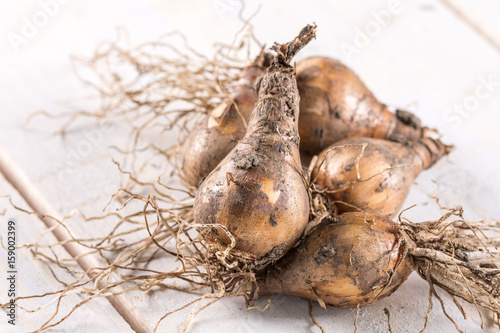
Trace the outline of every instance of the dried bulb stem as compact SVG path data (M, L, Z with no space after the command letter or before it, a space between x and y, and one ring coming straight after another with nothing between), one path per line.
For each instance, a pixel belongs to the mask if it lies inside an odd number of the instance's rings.
M308 25L301 30L298 36L294 38L291 42L283 44L276 43L270 48L277 53L270 66L269 71L270 72L278 70L280 68L290 68L291 61L296 54L314 38L315 38L317 26L315 24L311 25Z

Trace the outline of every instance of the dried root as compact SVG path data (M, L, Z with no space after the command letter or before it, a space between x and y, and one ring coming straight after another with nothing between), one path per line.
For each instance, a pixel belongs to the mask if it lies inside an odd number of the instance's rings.
M188 329L197 314L215 301L227 296L239 296L245 298L248 307L252 309L257 290L256 273L263 268L263 264L245 260L233 251L234 242L222 249L206 243L201 234L212 225L198 225L193 222L193 197L189 190L167 186L160 182L146 182L138 175L126 170L117 162L118 170L134 185L152 194L145 196L123 189L119 190L107 207L108 213L95 217L86 217L81 214L72 214L64 217L58 221L63 228L72 220L78 219L87 223L111 223L112 227L103 235L83 239L73 235L72 239L47 245L43 241L43 235L32 244L24 246L34 253L35 258L47 264L54 277L63 286L60 290L50 291L42 295L23 296L16 299L18 306L29 312L39 311L43 308L30 309L23 304L24 299L51 297L46 306L56 303L57 307L51 317L40 327L39 332L58 325L79 308L95 298L122 294L134 290L146 291L170 289L199 294L197 299L159 318L156 327L173 313L191 307L184 330ZM498 286L498 277L500 258L498 234L500 223L496 221L469 222L465 220L460 207L445 214L440 220L414 223L400 217L398 229L414 242L409 251L417 271L430 284L430 300L434 295L441 302L436 286L441 288L454 298L461 298L496 314L500 312ZM83 271L75 264L79 258L58 258L53 250L69 242L75 242L89 250L85 255L98 257L100 264L89 271ZM75 305L68 313L60 314L59 305L70 295L77 293L85 298ZM313 207L317 221L328 211L316 193ZM58 276L61 269L71 273L76 277L71 281L65 281ZM233 236L227 231L228 238Z
M72 64L75 75L91 93L84 102L86 110L76 110L72 105L70 111L54 114L44 110L33 113L27 118L27 124L39 116L44 116L57 120L60 125L57 134L64 134L89 121L101 124L112 124L118 126L119 134L123 141L111 147L123 156L121 164L129 169L134 175L147 174L147 168L159 159L177 167L180 148L190 130L208 113L230 95L232 87L238 80L241 70L249 59L261 50L263 46L255 38L249 19L243 18L240 12L243 26L230 45L219 43L215 45L213 54L209 56L198 52L188 44L185 37L179 32L168 33L157 40L130 47L126 30L118 28L116 40L102 42L90 57L72 57ZM128 184L122 186L129 189Z
M429 300L434 296L443 304L442 300L435 290L436 286L445 291L452 297L460 311L465 315L464 311L455 299L457 297L475 305L479 310L479 306L491 311L493 315L497 315L500 311L499 275L500 271L500 259L498 234L500 225L499 221L466 221L463 217L463 212L461 206L451 210L438 220L419 223L413 223L404 219L400 219L400 229L415 242L415 246L410 247L409 252L414 262L418 274L429 283L430 291ZM443 306L443 310L449 319L458 327L451 317L447 314ZM432 304L431 300L429 311L426 317L426 326Z
M49 244L43 240L49 230L32 243L23 246L31 251L36 259L46 264L55 280L62 284L62 289L39 295L22 296L16 299L16 306L29 312L41 311L23 306L25 300L35 298L51 298L44 308L56 303L54 313L37 331L42 331L60 324L80 307L97 297L123 294L133 290L145 292L158 289L171 289L199 293L200 298L160 318L157 327L164 318L193 304L184 331L197 313L208 305L201 306L203 300L213 298L217 300L226 295L244 295L249 292L243 287L252 282L254 265L244 260L236 261L230 247L221 251L205 243L200 233L207 228L194 225L192 205L195 191L178 184L181 177L178 158L180 148L186 135L195 125L198 120L230 94L231 87L239 77L240 70L253 55L251 50L259 52L263 48L253 34L249 19L244 19L240 13L243 26L230 45L216 44L213 57L202 55L188 45L183 35L177 32L166 35L158 40L133 47L126 46L126 31L119 29L117 39L100 45L91 58L73 58L74 72L80 81L97 93L95 97L99 104L93 111L73 111L60 113L56 115L43 111L32 114L27 121L41 115L65 121L57 133L65 134L86 118L98 122L114 122L126 127L120 134L123 144L113 147L123 158L114 162L123 177L123 184L106 205L106 213L100 216L87 217L78 211L56 220L58 228L73 223L100 224L93 230L101 230L102 234L84 238L71 234L71 239ZM77 263L80 258L59 258L53 249L75 242L87 250L83 256L95 257L97 264L90 270L82 270ZM60 304L70 295L77 293L85 299L74 305L68 313L60 314ZM162 175L152 180L151 165L158 157L168 164ZM65 281L59 277L61 270L73 274L73 281ZM12 204L18 209L30 214L38 214Z
M120 46L122 39L102 44L90 59L75 59L75 73L86 84L96 90L100 104L97 111L70 112L57 115L66 121L59 133L67 131L78 119L115 120L128 126L123 146L115 148L131 161L115 162L126 182L108 204L106 214L89 218L81 214L72 214L57 220L59 226L65 228L70 221L84 222L89 224L105 222L112 226L102 234L87 238L76 237L51 244L43 242L44 233L31 244L23 245L39 260L46 264L55 280L62 284L61 289L42 294L18 297L15 304L28 312L41 311L43 307L34 309L24 306L23 301L35 298L50 298L46 305L57 304L53 314L36 331L40 332L64 322L75 310L96 298L122 294L135 290L146 291L171 289L199 294L197 299L159 318L156 326L175 312L191 307L183 332L199 312L224 296L240 296L245 298L248 308L254 308L253 299L258 291L255 273L264 268L273 260L258 262L246 260L233 251L234 237L221 225L217 225L232 241L230 245L222 248L206 243L202 233L215 225L198 225L194 223L193 212L194 189L167 184L159 177L155 180L148 179L147 167L153 158L160 156L170 163L168 179L180 178L177 156L184 137L198 119L226 98L244 63L236 51L245 51L255 40L250 28L239 44L219 45L213 58L208 58L185 45L180 48L174 38L186 43L181 34L171 34L160 40L131 48ZM454 298L460 298L492 312L497 318L500 312L498 278L500 259L498 233L500 225L497 221L466 222L459 207L436 221L416 223L400 218L399 227L416 245L408 250L419 273L429 283L431 304L434 295L442 302L434 287L440 287ZM99 265L84 271L76 264L79 258L59 258L53 250L69 243L78 243L88 250L84 255L97 257ZM321 192L315 188L310 174L303 180L308 184L311 207L310 231L329 214ZM72 293L84 297L68 313L60 314L60 304ZM364 151L363 147L356 161L357 181L340 186L339 191L354 184L369 181L360 177L358 165ZM71 282L59 277L62 270L75 276ZM168 144L174 132L178 141L173 145ZM36 214L13 204L16 208L31 214ZM397 165L381 172L405 166ZM3 310L10 304L2 304ZM47 112L38 112L51 117Z
M196 314L207 306L200 306L204 299L219 299L224 296L235 296L248 294L246 286L255 280L252 266L245 262L236 261L230 247L223 252L214 249L204 241L193 220L191 195L184 195L184 199L172 199L179 196L177 192L185 194L185 190L166 189L156 183L156 195L141 196L122 189L118 192L126 192L128 198L116 211L95 217L86 217L81 214L73 214L58 220L58 225L64 227L73 222L92 224L96 224L95 231L105 221L113 226L102 235L89 238L79 238L73 235L70 239L46 245L43 238L46 233L33 243L21 246L30 250L36 259L46 264L53 276L63 287L59 290L49 291L42 295L21 296L15 299L16 306L28 312L37 312L56 303L55 312L36 330L40 332L58 325L70 317L73 312L95 298L122 294L135 290L146 292L152 290L176 290L200 294L198 299L159 318L157 327L163 319L176 312L193 305L185 327L193 320ZM88 250L83 256L94 257L98 259L96 266L88 270L81 270L77 263L80 257L60 258L55 254L54 250L69 243L78 243ZM60 313L60 305L72 294L79 294L83 299L72 307L67 313ZM23 301L34 298L50 298L44 307L32 309L27 307ZM65 281L59 277L61 270L71 273L75 278L70 281ZM12 203L16 208L30 214L38 214L16 206ZM139 202L143 205L142 209L136 209ZM133 182L140 183L140 179L132 178ZM2 304L3 310L10 304Z

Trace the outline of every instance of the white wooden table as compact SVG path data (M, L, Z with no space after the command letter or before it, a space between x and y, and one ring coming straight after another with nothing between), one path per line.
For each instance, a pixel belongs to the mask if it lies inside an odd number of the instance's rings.
M406 203L406 207L418 204L405 215L415 221L438 218L441 213L430 195L437 194L445 206L463 205L468 219L499 218L500 158L500 3L493 0L412 0L298 1L247 1L246 15L253 13L260 3L260 11L253 21L256 36L268 45L275 41L288 41L307 23L317 22L318 38L302 51L299 58L319 54L339 58L356 71L380 100L390 105L412 111L428 126L438 128L443 134L446 142L455 144L456 150L432 169L420 175ZM105 132L102 141L91 146L90 152L76 164L67 164L91 127L79 128L62 137L53 135L55 121L37 118L36 124L26 126L24 121L30 113L42 109L55 113L67 110L66 105L83 105L88 92L73 75L69 58L71 54L90 56L98 42L116 37L116 26L127 27L132 45L153 40L168 31L181 30L191 45L203 53L210 53L214 42L230 42L241 24L238 18L239 3L233 0L139 1L33 1L2 2L0 14L0 125L1 167L14 182L13 186L0 177L0 194L10 194L17 205L48 211L61 216L77 208L87 214L97 214L119 186L119 176L110 160L114 152L109 143L120 139L118 131ZM296 297L279 296L272 298L271 308L263 313L246 309L242 298L226 299L200 313L189 332L319 332L309 319L306 302ZM151 294L130 293L117 300L99 299L78 310L54 332L133 332L128 322L133 318L148 332L163 314L193 297L180 292L164 291ZM361 310L358 326L360 332L388 332L384 308L390 309L393 332L417 332L422 328L427 306L427 284L414 273L395 294ZM19 249L17 259L18 277L17 292L22 295L36 294L62 287L51 277L49 270L27 252ZM0 233L5 239L8 219L15 219L17 226L18 245L31 242L47 227L39 218L18 212L4 198L0 203ZM353 332L355 309L322 309L316 304L313 310L317 321L329 332ZM6 315L0 313L0 332L22 332L36 329L54 309L50 306L40 313L26 313L18 309L17 326L8 325ZM480 332L479 317L469 306L469 320L463 320L451 301L445 297L448 311L465 332ZM429 332L452 332L454 328L436 303L429 322ZM159 332L179 332L188 312L182 311L163 322L159 328ZM0 257L0 302L8 300L6 251L2 250ZM75 224L71 229L81 237L89 236L93 232ZM47 304L51 298L44 298L28 304L33 308ZM494 331L491 321L486 321L486 331ZM69 256L68 252L60 251L59 256ZM61 171L60 164L70 166Z

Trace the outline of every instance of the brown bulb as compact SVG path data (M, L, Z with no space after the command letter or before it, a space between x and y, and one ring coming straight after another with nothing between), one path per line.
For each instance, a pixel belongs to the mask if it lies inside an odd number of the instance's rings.
M181 155L182 161L183 179L190 186L198 186L201 180L205 178L236 145L239 140L245 135L247 123L258 99L257 93L255 89L255 81L263 75L269 63L268 54L262 53L251 65L242 69L239 82L235 86L230 97L226 99L209 114L190 132L183 145Z
M394 292L413 270L412 260L406 253L411 241L398 232L397 225L390 220L361 213L347 213L334 218L326 218L306 236L298 247L293 249L258 278L260 295L269 294L290 294L322 301L327 304L338 307L353 307L371 303Z
M317 56L302 60L297 63L297 82L301 99L300 107L301 119L299 126L299 133L301 137L301 151L307 154L314 155L336 142L346 138L355 137L368 137L390 139L405 139L409 141L415 140L421 137L423 132L418 119L409 112L399 111L395 114L390 112L385 105L379 102L355 73L339 61L331 58Z
M424 138L417 141L404 144L385 140L369 138L349 138L341 141L325 149L318 157L311 176L319 190L323 190L325 195L328 199L332 211L339 213L354 211L366 211L378 215L393 217L401 208L415 179L421 171L428 168L449 152L452 147L443 145L439 140Z
M309 199L300 162L298 127L299 105L299 97L294 74L294 68L290 66L290 62L295 53L314 37L315 27L308 26L302 30L300 35L288 44L273 46L277 54L267 72L258 84L259 100L249 122L247 133L206 179L202 183L197 192L194 205L195 222L206 224L220 224L226 227L235 239L234 249L246 257L257 259L265 257L279 258L295 244L303 233L309 217ZM232 242L221 227L211 227L205 237L209 242L227 246Z

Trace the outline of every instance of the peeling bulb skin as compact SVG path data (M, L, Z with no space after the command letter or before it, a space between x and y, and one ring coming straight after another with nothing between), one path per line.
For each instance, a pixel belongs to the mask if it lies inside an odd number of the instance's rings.
M195 222L201 224L219 224L225 227L234 238L234 250L239 252L244 258L261 259L267 256L277 259L294 246L302 234L309 220L309 197L303 177L300 160L298 128L299 98L293 67L289 63L295 52L308 42L307 38L314 34L314 28L308 26L295 40L287 44L274 46L277 53L267 73L258 83L259 100L249 120L247 133L201 184L196 194L194 206ZM210 242L226 247L231 244L231 239L221 227L211 226L205 232L205 238Z
M397 225L388 219L360 213L347 213L334 218L327 217L307 236L298 247L293 249L258 277L259 295L280 293L299 296L321 301L334 307L352 307L369 304L393 293L414 269L412 260L405 252L413 243L398 232Z
M269 253L275 246L284 243L283 253L294 245L302 233L307 223L309 214L309 205L307 192L299 173L286 162L280 162L281 158L280 153L270 152L266 163L244 169L236 167L231 153L201 185L196 196L195 207L195 221L205 223L218 223L224 225L235 238L236 244L235 249L244 253L251 258L258 259ZM207 235L208 240L225 245L230 245L230 239L222 229L216 228ZM240 153L244 150L253 150L250 146L244 147L244 143L240 143ZM231 178L228 182L226 174ZM274 176L268 174L273 172Z
M417 141L405 144L385 140L369 138L349 138L341 141L327 148L319 155L311 176L319 191L322 191L329 202L330 210L340 214L344 212L365 211L378 215L393 217L400 211L415 179L422 170L428 168L449 152L450 147L443 144L438 140L424 138Z
M357 137L369 137L396 140L403 138L409 141L417 140L423 133L418 118L409 112L399 111L395 114L389 111L385 105L379 102L371 92L354 72L337 60L325 57L315 56L297 62L297 81L301 99L300 105L301 119L299 126L299 132L302 139L301 146L304 155L315 155L332 144L346 138Z
M263 53L256 59L254 63L242 69L240 80L235 86L230 97L225 100L204 118L190 133L182 146L182 161L183 179L188 185L196 187L223 159L246 133L246 125L258 99L255 84L256 80L264 74L269 62L267 55Z
M397 141L413 141L425 136L428 128L422 128L419 119L409 112L398 110L394 113L390 112L384 104L380 103L353 71L335 59L317 56L298 61L296 74L297 84L301 98L300 107L299 133L301 138L301 148L302 160L307 167L311 158L327 147L343 139L353 137L366 137L381 138ZM253 63L242 70L241 79L235 86L232 94L201 121L186 139L182 149L182 165L184 181L189 185L195 187L215 168L245 134L247 129L245 125L248 121L258 99L255 87L269 65L269 54L262 53Z

